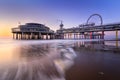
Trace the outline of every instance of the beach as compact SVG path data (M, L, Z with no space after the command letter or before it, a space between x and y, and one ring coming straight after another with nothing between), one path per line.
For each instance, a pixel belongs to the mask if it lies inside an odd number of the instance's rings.
M113 41L93 40L19 40L5 39L1 39L0 42L0 65L1 63L0 70L0 80L114 80L119 80L120 68L119 70L120 64L119 65L120 60L120 42Z

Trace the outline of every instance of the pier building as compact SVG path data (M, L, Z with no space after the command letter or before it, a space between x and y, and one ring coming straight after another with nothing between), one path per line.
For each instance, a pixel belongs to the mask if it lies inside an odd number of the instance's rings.
M12 28L13 38L14 39L54 39L55 38L55 34L53 30L52 30L48 27L42 24L36 23L27 23L24 25L19 25L18 27L14 28Z

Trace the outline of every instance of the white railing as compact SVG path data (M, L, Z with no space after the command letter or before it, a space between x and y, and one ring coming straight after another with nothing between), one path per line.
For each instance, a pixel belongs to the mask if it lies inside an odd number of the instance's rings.
M20 28L12 28L12 32L20 32L21 31Z
M28 29L22 30L19 28L12 28L12 32L36 32L49 33L53 33L55 32L51 30L49 31L41 31L33 29L32 31L32 29L26 30Z

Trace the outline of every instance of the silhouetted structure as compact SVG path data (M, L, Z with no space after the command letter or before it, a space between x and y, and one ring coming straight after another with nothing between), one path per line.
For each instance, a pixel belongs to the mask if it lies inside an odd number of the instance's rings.
M90 16L85 24L82 24L77 27L69 28L65 29L65 27L64 29L62 25L62 29L60 24L60 28L61 29L57 30L57 34L58 34L60 39L104 39L104 32L107 31L116 31L116 40L118 40L118 30L120 30L120 23L107 24L103 24L103 20L101 16L102 15L96 14L94 14ZM99 19L100 24L95 25L97 24L93 22L90 22L91 18L95 16L97 16Z
M84 24L79 25L78 27L68 28L67 29L63 28L64 26L62 21L61 20L60 29L56 31L56 33L48 27L42 24L34 23L28 23L24 25L19 25L19 27L17 28L12 28L13 38L16 39L14 38L19 39L104 39L104 32L107 31L116 31L116 40L118 40L118 30L120 30L120 23L107 24L103 24L103 20L101 16L102 15L96 14L92 14L88 19L86 23ZM101 23L99 24L97 24L97 26L95 22L90 22L90 20L94 17L96 17L94 16L98 17L99 21L96 21ZM14 35L15 33L16 35L16 36Z
M24 25L20 25L16 28L12 28L13 38L14 39L54 39L54 31L52 30L48 27L42 24L34 23L27 23Z

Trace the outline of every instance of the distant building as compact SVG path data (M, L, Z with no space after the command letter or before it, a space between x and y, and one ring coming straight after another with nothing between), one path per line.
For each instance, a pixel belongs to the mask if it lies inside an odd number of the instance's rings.
M16 39L53 39L54 38L54 34L55 34L53 30L52 30L48 27L42 24L36 23L27 23L24 25L20 25L16 28L12 28L13 38Z
M64 26L61 20L60 29L56 31L56 38L59 39L64 39L64 35L63 31L64 27L63 29Z

